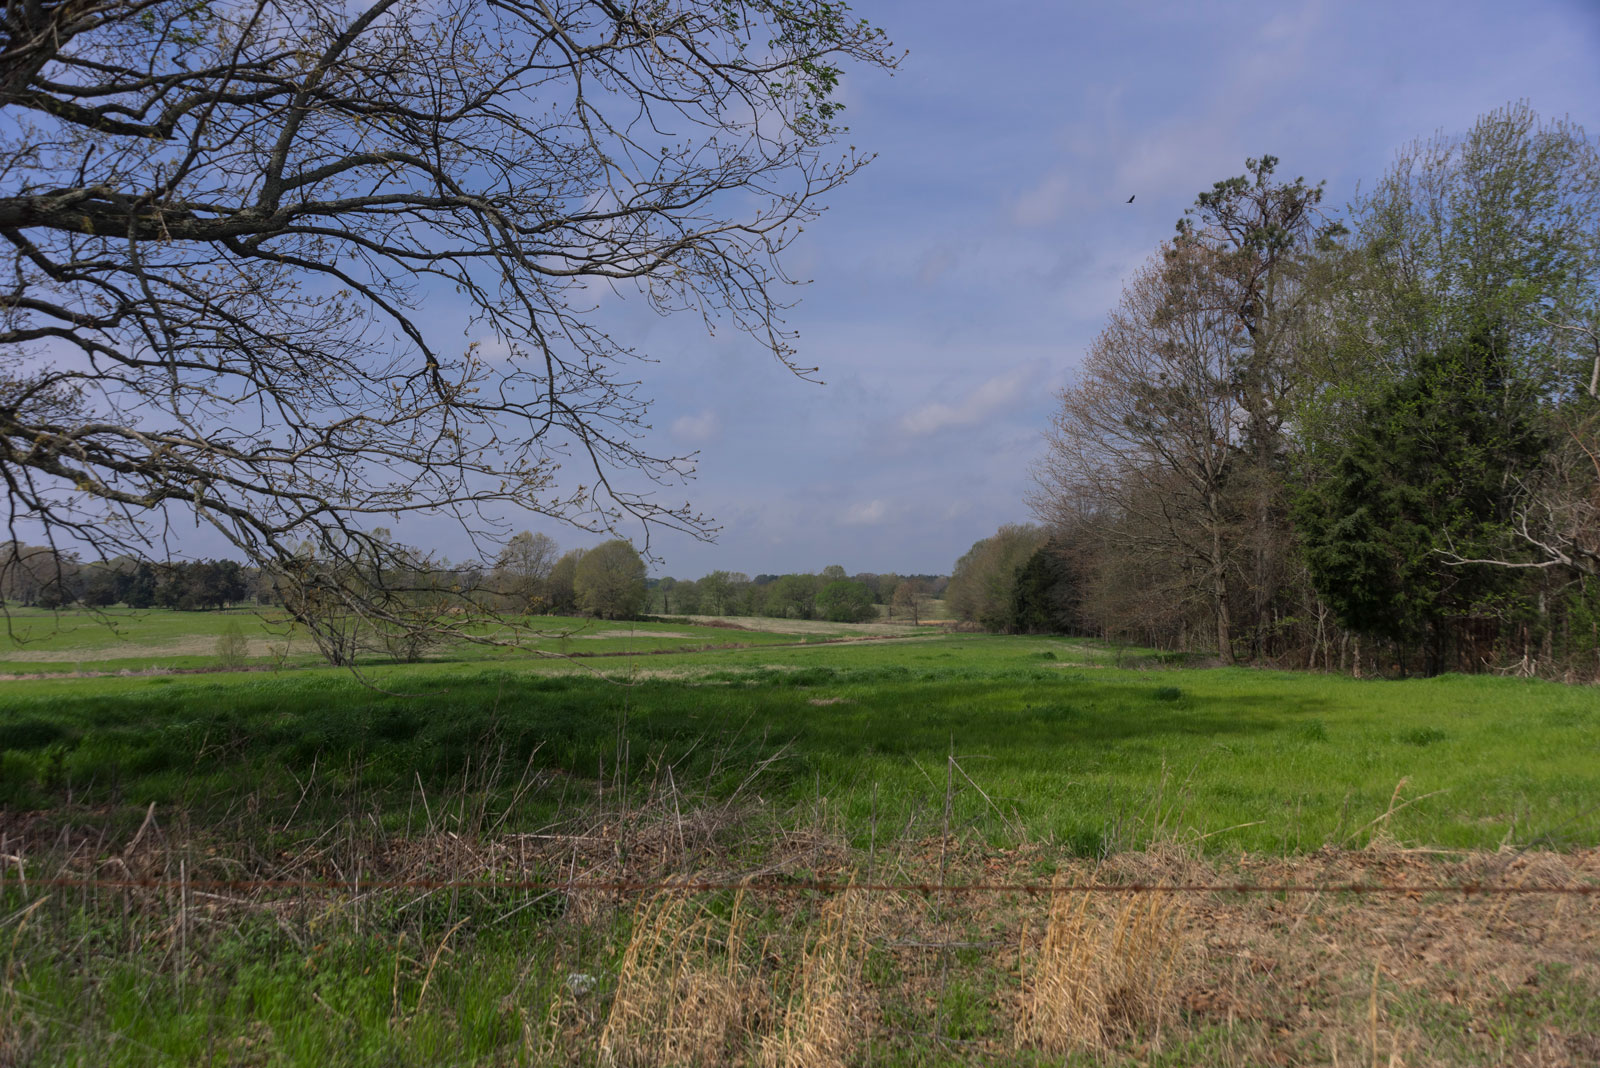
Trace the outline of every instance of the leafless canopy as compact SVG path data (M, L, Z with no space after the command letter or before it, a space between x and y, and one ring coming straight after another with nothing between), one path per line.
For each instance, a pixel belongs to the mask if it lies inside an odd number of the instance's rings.
M832 95L844 64L893 65L883 36L827 0L0 0L0 232L7 255L0 291L0 463L15 538L39 531L100 553L145 552L162 521L192 513L257 563L383 557L386 544L366 531L412 512L443 512L482 532L512 505L602 529L629 517L707 535L707 519L658 495L691 472L691 458L650 452L633 364L643 356L605 330L595 305L614 290L639 295L661 313L687 310L737 325L800 374L783 323L781 251L864 157L828 148L840 134ZM562 457L578 460L584 474L555 479Z

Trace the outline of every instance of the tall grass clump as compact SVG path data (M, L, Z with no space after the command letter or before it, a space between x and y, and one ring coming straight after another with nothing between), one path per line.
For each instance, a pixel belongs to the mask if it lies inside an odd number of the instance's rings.
M1042 940L1034 946L1024 925L1018 955L1023 979L1015 1030L1016 1045L1060 1056L1073 1052L1103 1053L1121 1040L1144 1033L1158 1040L1162 1029L1176 1017L1175 985L1188 950L1184 904L1173 894L1154 893L1128 894L1113 910L1098 909L1092 893L1054 893Z
M675 1065L724 1065L738 1060L755 1016L765 1009L768 999L753 961L748 915L741 890L724 916L687 893L668 889L643 901L634 912L631 936L618 969L614 995L598 1044L602 1064L633 1068Z
M861 1041L868 1022L863 1007L862 970L866 958L867 900L864 894L847 891L829 900L823 907L818 934L802 955L801 966L774 1033L763 1038L761 1049L762 1068L842 1068Z

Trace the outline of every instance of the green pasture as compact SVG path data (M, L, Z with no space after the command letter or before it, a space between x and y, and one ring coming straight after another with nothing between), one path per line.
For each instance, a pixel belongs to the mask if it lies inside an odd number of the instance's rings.
M1389 681L1242 669L1183 669L1170 659L1068 639L942 634L849 642L701 627L744 644L728 649L679 623L640 627L628 656L576 657L535 653L371 667L360 677L327 668L132 676L30 678L0 682L0 808L13 866L1 869L0 1063L362 1065L601 1063L596 1045L633 926L632 900L569 913L562 897L514 890L357 892L406 850L432 850L422 872L449 875L454 841L489 850L519 833L617 837L586 861L503 855L509 870L556 878L592 863L694 872L806 872L806 841L910 878L933 876L948 841L973 874L996 847L1025 846L1012 859L1037 878L1084 858L1176 841L1224 868L1250 853L1295 854L1386 839L1427 849L1572 848L1600 843L1600 690L1488 676ZM967 1064L975 1054L1019 1068L1064 1062L1010 1045L1014 921L929 901L926 938L968 947L945 956L873 943L865 965L881 1011L872 1064ZM1489 1066L1542 1040L1526 1020L1591 1034L1596 1001L1586 980L1555 971L1487 1015L1494 1042L1426 1017L1455 1063ZM119 889L41 891L37 881L69 864L76 848L93 848L107 874L154 850L162 877L348 879L352 891L313 899L149 892L132 900ZM1163 1048L1067 1057L1072 1065L1237 1063L1235 1042L1274 1041L1270 1017L1223 1025L1196 1015ZM748 950L783 992L822 903L778 895L755 900ZM1370 977L1364 960L1316 994L1322 1009L1364 1023ZM661 853L623 853L657 829Z
M1117 668L1114 652L1073 640L962 635L794 646L794 635L769 635L766 647L584 659L547 658L375 667L363 678L332 670L12 681L0 684L0 801L12 808L51 808L65 801L136 813L152 802L193 811L231 806L247 793L257 809L305 803L307 776L319 776L314 797L335 808L363 797L396 833L418 818L415 792L458 784L469 767L486 799L508 798L531 769L551 773L520 793L507 825L530 830L560 817L591 792L620 789L645 796L667 780L708 800L759 797L764 805L826 814L856 842L888 826L934 833L949 794L955 823L997 844L1044 839L1086 855L1140 847L1158 837L1197 841L1206 849L1292 852L1363 843L1379 831L1411 845L1492 849L1502 844L1593 845L1600 837L1600 691L1536 681L1456 676L1395 682L1244 669Z

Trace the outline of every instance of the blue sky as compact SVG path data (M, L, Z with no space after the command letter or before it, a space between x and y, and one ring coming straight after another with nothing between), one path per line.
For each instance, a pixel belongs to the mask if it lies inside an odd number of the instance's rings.
M1600 136L1600 0L1401 0L1047 3L1018 0L856 0L856 8L909 53L895 76L866 70L842 82L850 140L878 158L830 199L830 211L789 250L790 274L815 281L792 292L801 364L819 366L823 386L797 379L749 337L727 329L709 337L694 316L654 317L636 299L600 299L604 328L657 362L640 366L641 394L655 398L651 452L699 452L698 479L664 496L691 501L722 524L716 544L659 531L651 544L655 574L694 578L719 567L749 573L817 570L834 562L854 571L948 572L961 552L1001 524L1029 519L1023 498L1053 404L1131 273L1155 250L1199 191L1242 170L1246 156L1278 155L1281 175L1327 181L1327 206L1336 210L1412 139L1462 131L1485 112L1524 99L1545 116L1568 116ZM411 518L395 534L459 561L496 548L467 542L453 524ZM600 539L539 516L511 516L510 529L541 529L567 548ZM185 556L228 551L215 538L177 518ZM462 336L460 303L441 298L430 330Z
M1480 113L1523 99L1545 116L1567 115L1600 135L1600 1L1495 2L1127 3L1083 4L858 1L855 6L910 53L894 78L866 71L843 84L851 140L879 158L832 199L829 213L791 250L791 273L810 280L788 322L800 332L800 361L821 366L822 387L797 380L737 332L708 338L695 322L624 317L640 347L661 361L642 370L664 444L702 452L690 498L724 526L714 546L669 534L655 539L656 573L692 578L718 567L751 573L817 569L836 562L853 571L945 572L973 541L1028 515L1022 499L1056 390L1066 383L1125 279L1155 248L1199 190L1241 169L1246 155L1277 154L1282 175L1326 181L1331 208L1381 173L1397 148L1419 136L1464 131ZM563 546L594 540L545 524Z

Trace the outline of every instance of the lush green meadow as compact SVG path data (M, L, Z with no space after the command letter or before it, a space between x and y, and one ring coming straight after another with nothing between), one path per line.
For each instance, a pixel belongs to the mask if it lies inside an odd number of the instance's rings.
M1199 669L1078 640L840 629L801 634L684 624L592 624L524 651L464 649L423 664L373 663L361 676L322 667L0 681L0 818L6 957L0 993L0 1062L81 1064L784 1063L966 1064L974 1055L1009 1064L1076 1063L1323 1063L1366 1056L1372 962L1397 951L1361 902L1309 901L1291 928L1270 902L1212 903L1162 920L1176 977L1146 1016L1054 1047L1018 1025L1017 998L1038 985L1017 960L1049 919L1039 898L875 898L855 920L839 920L838 899L702 895L685 911L648 899L513 890L370 890L372 881L807 876L1016 881L1067 878L1395 878L1395 863L1424 864L1424 882L1536 855L1587 857L1600 840L1600 690L1527 680L1463 676L1391 681L1243 669ZM1384 1042L1408 1064L1509 1063L1546 1040L1521 1021L1546 1017L1577 1037L1597 1030L1591 902L1555 916L1527 967L1540 983L1513 999L1462 978L1468 961L1448 959L1416 989L1451 983L1497 1031L1466 1029L1398 976L1383 979ZM1259 931L1339 930L1345 950L1287 1028L1270 971L1253 987L1200 934L1244 917ZM837 1060L776 1060L818 961L835 961L866 1031L853 1031ZM692 1054L651 1020L680 1011L702 1019L716 990L664 997L704 973L743 992L726 1004L757 1005ZM38 634L29 647L91 652L114 665L121 640L85 628ZM154 615L124 625L144 645L211 638L178 627L216 614ZM90 875L155 881L155 888L39 887L39 879ZM1411 938L1425 921L1467 931L1495 916L1489 904L1449 921L1402 915ZM328 891L285 895L247 882L326 881ZM1225 1014L1193 991L1221 984L1233 992ZM1298 937L1275 950L1285 961L1313 944ZM844 958L827 931L856 930ZM1564 879L1596 878L1579 859Z
M6 681L0 732L0 796L11 807L47 808L62 800L127 806L221 804L246 791L268 806L297 797L314 764L342 789L371 795L400 831L407 792L453 782L473 760L499 759L506 777L485 790L514 790L526 767L552 772L551 785L521 792L514 821L525 829L551 817L579 780L646 792L665 771L711 798L737 790L746 766L777 756L762 772L761 795L775 805L802 805L821 797L853 838L867 833L873 820L903 823L942 808L952 754L956 813L996 843L1045 838L1089 854L1138 847L1154 836L1190 835L1211 849L1297 851L1360 842L1376 830L1420 846L1493 848L1503 843L1594 844L1600 837L1600 691L1527 680L1464 676L1392 681L1239 669L1116 668L1111 652L1070 640L959 635L795 646L794 635L768 634L748 648L596 658L524 655L520 659L371 668L362 678L330 669L205 675ZM658 647L702 638L651 640L645 623L639 637L596 640ZM1398 793L1404 807L1376 825ZM733 631L702 628L725 642Z
M683 639L667 625L640 624L636 635L564 640L584 652L640 652L640 656L546 656L371 668L361 679L339 670L290 670L140 678L25 679L2 684L0 795L12 807L49 807L68 793L87 804L216 804L245 790L269 805L297 795L313 764L347 788L388 799L455 779L472 760L500 759L508 779L485 790L514 790L525 766L557 773L562 786L523 791L514 820L526 828L548 819L579 779L643 791L666 770L714 797L737 789L745 766L778 755L763 772L762 796L782 805L823 797L855 839L877 818L899 823L941 808L953 754L958 816L996 842L1043 838L1094 853L1139 846L1153 836L1190 835L1212 849L1296 851L1363 841L1377 829L1420 846L1495 847L1502 843L1596 843L1600 829L1600 691L1488 676L1375 681L1277 671L1116 668L1111 652L1074 641L970 635L793 646L798 636L702 628ZM661 654L677 645L730 643L731 635L751 648ZM1377 824L1397 792L1409 805Z

